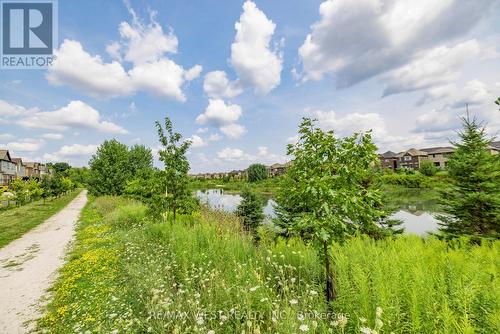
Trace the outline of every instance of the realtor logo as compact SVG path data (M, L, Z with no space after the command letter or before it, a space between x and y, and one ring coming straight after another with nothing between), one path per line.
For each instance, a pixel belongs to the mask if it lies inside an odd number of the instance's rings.
M5 69L35 69L46 68L51 65L53 58L53 50L57 42L57 0L0 0L1 18L1 62L0 68Z

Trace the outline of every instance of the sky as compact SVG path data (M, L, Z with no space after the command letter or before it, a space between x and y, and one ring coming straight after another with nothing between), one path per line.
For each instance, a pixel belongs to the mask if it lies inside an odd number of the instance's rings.
M65 161L74 166L85 166L102 141L114 138L128 145L145 144L155 152L160 149L154 123L170 116L176 130L193 143L188 153L192 173L240 170L255 162L268 164L287 161L286 145L297 140L297 127L303 117L316 118L319 126L342 136L371 129L380 152L446 145L455 138L467 102L471 114L485 122L488 133L493 136L500 134L500 112L494 102L500 95L500 0L336 0L198 1L122 0L96 1L59 0L59 41L53 66L45 70L0 70L0 148L8 148L14 156L29 161L53 162Z

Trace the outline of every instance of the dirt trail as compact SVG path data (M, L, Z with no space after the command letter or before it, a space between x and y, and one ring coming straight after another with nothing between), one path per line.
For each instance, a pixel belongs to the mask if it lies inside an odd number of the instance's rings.
M39 309L43 302L41 300L56 276L57 270L64 262L65 251L74 234L74 228L80 213L87 201L86 191L82 191L75 199L59 212L40 225L28 232L19 239L15 240L0 250L0 333L5 334L25 333L33 329L33 321L41 315Z

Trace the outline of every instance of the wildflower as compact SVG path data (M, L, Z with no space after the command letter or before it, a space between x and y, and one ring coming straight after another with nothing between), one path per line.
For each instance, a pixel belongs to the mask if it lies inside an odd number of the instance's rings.
M380 318L383 312L382 308L381 307L377 307L376 310L376 317L379 318Z
M299 327L300 331L305 332L309 331L309 326L305 324L303 324Z
M360 330L361 333L366 334L371 334L372 332L370 328L366 327L361 327Z
M314 290L311 290L310 293L312 295L318 295L318 292Z
M202 317L198 317L196 320L196 323L201 326L202 325L204 324L204 321Z
M255 292L259 287L260 286L255 286L251 288L250 287L250 292Z
M297 317L297 318L299 321L303 321L305 317L304 316L302 313L299 313Z
M343 314L339 314L337 318L338 318L338 322L341 328L344 328L346 325L348 320L346 316Z
M215 334L215 331L214 330L210 330L206 333L209 334Z
M294 305L298 304L298 300L296 299L292 299L288 302L292 305Z
M362 317L359 318L359 319L361 323L364 323L368 320L366 318Z
M375 327L376 329L380 329L383 325L383 323L381 319L377 318L375 320Z

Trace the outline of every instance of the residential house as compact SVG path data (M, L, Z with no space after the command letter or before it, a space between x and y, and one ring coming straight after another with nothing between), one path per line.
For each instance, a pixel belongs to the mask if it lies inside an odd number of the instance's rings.
M20 178L24 178L25 176L25 167L23 163L21 158L12 158L12 160L16 165L16 177Z
M9 185L10 181L12 181L16 176L16 165L12 160L12 159L8 150L0 150L0 187L4 187Z
M421 162L428 159L428 153L423 151L413 148L403 152L402 152L397 155L398 159L398 168L412 169L415 170L419 169Z
M492 155L495 155L500 153L500 141L496 141L491 143L490 142L489 150Z
M39 178L40 176L39 163L35 162L26 162L25 165L25 176L31 178Z
M394 170L398 169L398 154L394 152L390 151L388 151L384 153L379 155L380 163L381 167L384 168L388 168Z
M451 147L437 147L435 148L426 148L419 150L427 153L427 159L433 162L435 166L441 169L442 169L446 168L449 157L453 154L455 148Z
M267 168L269 177L272 177L281 175L285 174L287 169L291 166L291 162L288 162L284 164L276 163L272 165Z
M234 170L228 173L229 177L236 179L241 179L245 177L246 175L246 171L244 170Z

